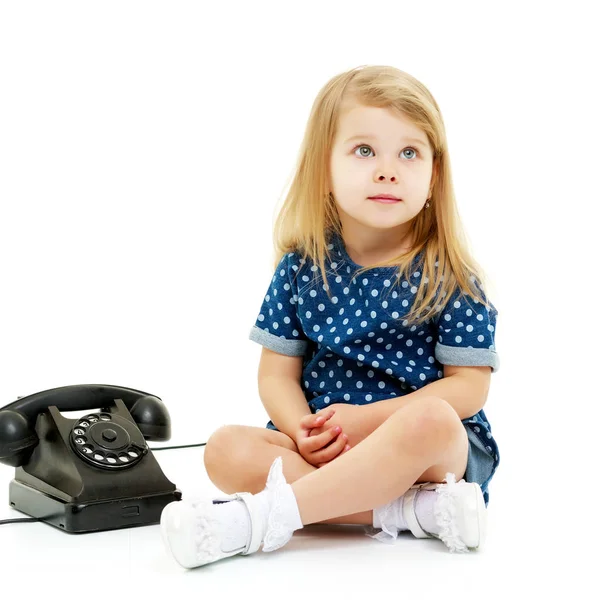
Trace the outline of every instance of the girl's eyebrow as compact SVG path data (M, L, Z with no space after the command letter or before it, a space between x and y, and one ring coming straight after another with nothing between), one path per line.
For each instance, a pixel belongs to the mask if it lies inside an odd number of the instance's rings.
M359 134L349 138L345 140L344 144L356 139L376 139L376 136L371 135L367 134ZM414 143L412 144L420 145L426 148L427 147L427 143L420 139L414 138L405 138L404 141L408 143Z

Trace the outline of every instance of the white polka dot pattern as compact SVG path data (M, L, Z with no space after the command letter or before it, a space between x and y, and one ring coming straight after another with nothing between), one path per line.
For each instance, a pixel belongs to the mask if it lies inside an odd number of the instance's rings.
M499 362L494 343L497 310L493 307L489 310L471 298L468 302L456 292L437 317L420 325L409 325L404 318L413 304L421 274L418 270L411 270L410 278L392 286L397 274L397 268L380 268L367 272L357 279L354 274L358 267L348 256L342 242L334 236L330 248L334 262L327 267L331 298L327 295L320 272L316 266L303 260L295 253L289 253L280 260L249 338L279 353L296 356L304 356L302 384L307 399L313 409L321 409L335 399L360 404L406 394L443 377L443 364L472 366L481 365L497 370Z
M391 267L374 269L356 278L353 274L360 268L350 258L341 239L333 235L329 248L333 259L327 268L330 298L318 268L293 253L286 254L279 262L249 338L281 354L304 357L301 385L313 414L334 403L366 404L407 394L443 377L443 365L489 366L496 372L500 364L494 345L497 311L493 305L488 309L470 297L468 302L456 292L434 318L421 325L409 325L405 319L413 304L421 276L416 266L421 256L416 257L408 278L396 286L397 268ZM471 418L462 420L469 433L472 452L481 452L493 461L492 474L499 462L498 448L483 409ZM485 464L486 458L469 461L468 472ZM489 475L482 486L487 504ZM488 474L489 465L481 468ZM270 421L266 427L276 429Z

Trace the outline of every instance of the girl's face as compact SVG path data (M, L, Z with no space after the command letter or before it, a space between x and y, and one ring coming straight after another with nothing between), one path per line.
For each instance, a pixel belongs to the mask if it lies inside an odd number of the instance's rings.
M330 163L332 191L344 230L369 234L395 229L400 234L408 230L407 223L421 211L430 193L433 164L433 153L425 133L403 116L399 116L388 109L352 104L341 115L338 129L332 150ZM377 202L368 198L381 194L391 194L402 200L392 203Z

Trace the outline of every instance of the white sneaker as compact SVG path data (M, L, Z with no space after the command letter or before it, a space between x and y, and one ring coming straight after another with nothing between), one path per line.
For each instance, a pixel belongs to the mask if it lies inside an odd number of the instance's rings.
M190 569L238 554L246 555L256 552L263 543L263 552L270 552L284 546L291 538L294 531L302 527L295 498L283 475L282 458L278 456L271 466L265 486L269 499L267 513L263 502L255 495L245 492L214 498L201 499L197 501L178 501L168 504L162 511L160 522L162 539L173 558L183 567ZM249 513L250 535L244 548L227 552L222 550L223 542L214 502L241 501Z
M445 483L426 483L413 485L403 497L403 516L413 535L418 538L435 537L442 540L452 552L467 552L471 549L479 549L484 543L487 531L487 512L481 488L477 483L460 480L457 484L453 473L446 473ZM440 529L440 534L431 534L424 531L418 522L415 511L415 498L418 490L435 490L438 495L434 508L435 519Z
M162 539L170 554L182 567L190 569L238 554L246 555L257 551L262 543L263 532L260 524L263 517L256 513L256 506L252 501L253 495L249 493L238 493L233 495L194 501L180 501L172 502L163 509L160 521ZM250 524L251 534L244 549L225 552L221 549L222 544L219 523L216 517L213 501L242 501L248 511Z

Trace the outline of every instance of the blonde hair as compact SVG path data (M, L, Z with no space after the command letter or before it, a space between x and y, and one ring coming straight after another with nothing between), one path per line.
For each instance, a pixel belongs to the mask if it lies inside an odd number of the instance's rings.
M433 150L434 180L429 208L421 210L412 221L412 249L394 259L361 268L355 276L374 268L396 266L399 270L396 285L413 265L422 272L411 312L401 318L409 324L419 324L435 316L458 289L489 308L488 300L477 290L476 280L484 290L485 272L471 256L458 212L453 189L445 128L440 110L434 98L425 86L409 74L391 66L362 66L332 77L318 93L311 110L290 188L276 219L274 229L275 267L287 252L299 252L319 267L323 280L327 283L325 260L331 258L328 246L327 232L336 232L341 238L341 225L330 187L330 159L340 115L346 102L352 100L364 106L387 108L401 112L426 134ZM412 263L423 249L418 265Z

